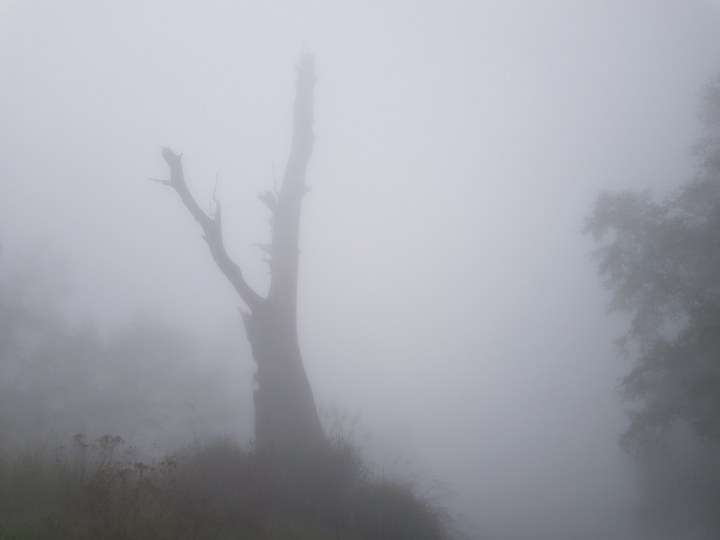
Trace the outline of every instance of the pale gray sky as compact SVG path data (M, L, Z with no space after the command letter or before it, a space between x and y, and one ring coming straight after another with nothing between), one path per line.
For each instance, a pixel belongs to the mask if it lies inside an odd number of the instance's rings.
M172 192L145 179L168 176L158 150L162 144L184 154L186 176L199 201L209 201L217 173L228 248L259 290L267 283L261 252L252 246L268 237L267 217L254 195L272 185L272 163L280 178L289 147L295 69L302 45L317 55L316 146L307 181L314 188L303 207L299 338L318 401L361 412L368 426L391 451L402 451L421 467L455 484L458 508L498 538L609 538L623 529L632 481L616 440L625 423L615 386L627 366L613 357L612 340L622 332L622 320L608 318L580 226L600 188L668 189L693 173L687 150L699 132L694 113L698 89L720 66L719 2L692 0L502 0L469 2L175 1L0 1L0 237L8 246L49 245L64 260L74 284L74 315L116 326L140 308L212 337L215 328L240 328L236 299L209 257L197 227Z

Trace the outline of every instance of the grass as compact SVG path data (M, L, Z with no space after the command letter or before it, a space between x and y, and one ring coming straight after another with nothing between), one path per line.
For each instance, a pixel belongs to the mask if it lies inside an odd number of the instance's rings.
M59 539L159 540L172 539L321 540L353 539L358 540L441 540L451 537L451 521L439 501L430 493L421 493L416 480L376 473L367 465L356 444L342 434L331 438L326 453L299 469L288 461L223 438L185 448L151 464L139 461L133 449L125 449L121 438L106 436L90 442L78 434L68 446L52 449L29 449L0 457L0 540Z

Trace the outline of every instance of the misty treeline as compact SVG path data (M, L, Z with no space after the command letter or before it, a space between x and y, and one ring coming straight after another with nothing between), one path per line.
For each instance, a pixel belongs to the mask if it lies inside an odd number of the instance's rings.
M79 432L95 438L109 433L121 434L132 444L146 448L157 446L168 449L214 433L237 433L243 407L232 397L238 395L239 374L227 368L236 364L238 351L231 343L207 345L184 330L166 324L147 313L139 313L117 330L101 329L90 322L71 321L64 313L67 308L65 290L71 285L37 269L62 265L37 253L10 254L5 250L0 252L0 356L3 362L0 377L0 441L3 447L60 443Z
M592 214L587 217L584 229L599 245L595 253L599 275L611 293L610 309L631 314L629 329L617 342L618 351L632 362L632 368L621 382L621 390L628 403L629 426L620 439L621 446L637 460L641 494L640 518L645 525L656 529L656 538L718 538L720 534L720 74L703 89L698 109L704 132L691 151L697 160L696 176L660 199L649 191L604 192L599 195Z

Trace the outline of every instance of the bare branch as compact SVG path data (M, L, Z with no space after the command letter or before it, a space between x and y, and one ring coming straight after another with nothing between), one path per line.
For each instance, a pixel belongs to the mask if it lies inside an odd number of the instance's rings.
M148 178L148 180L167 186L172 187L172 186L171 182L167 180L163 180L154 178Z
M275 193L269 191L265 191L258 194L258 199L265 204L273 213L276 209L277 203L277 198Z
M217 205L214 218L207 215L199 206L191 194L185 181L181 161L182 154L174 154L168 147L162 147L162 155L170 170L170 181L158 181L163 184L171 187L177 192L185 206L202 228L204 238L217 265L231 283L242 299L248 306L252 310L258 307L264 300L245 281L238 265L231 260L225 249L222 236L221 223L221 208L219 202L215 199Z

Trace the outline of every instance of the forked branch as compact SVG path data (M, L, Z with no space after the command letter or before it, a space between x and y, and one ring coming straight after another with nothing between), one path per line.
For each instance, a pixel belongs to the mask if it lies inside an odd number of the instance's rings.
M181 160L182 154L176 154L166 147L162 147L162 155L170 170L170 181L159 181L173 188L178 194L186 207L202 228L204 241L208 244L212 257L218 266L233 286L239 295L252 311L256 308L265 300L246 283L238 265L231 260L225 249L222 236L221 219L221 206L216 199L216 211L213 217L206 214L199 206L188 189L184 176Z

